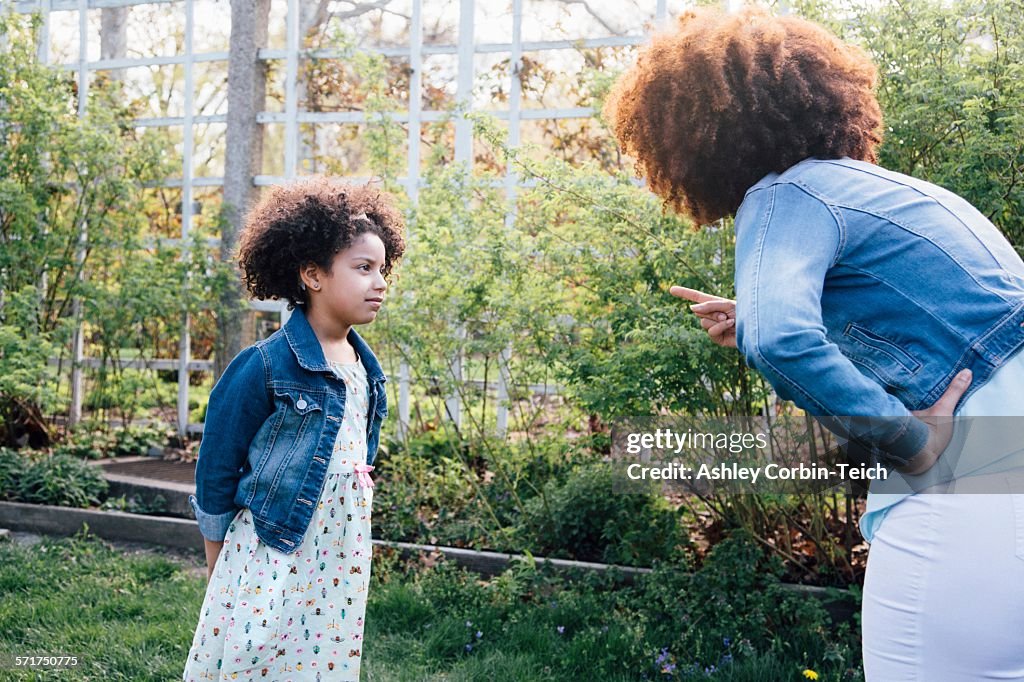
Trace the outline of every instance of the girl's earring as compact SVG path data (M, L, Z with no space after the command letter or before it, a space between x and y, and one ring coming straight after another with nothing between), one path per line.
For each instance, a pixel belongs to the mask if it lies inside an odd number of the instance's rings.
M313 290L319 291L320 287L320 285L318 284L314 284L312 288L313 288Z

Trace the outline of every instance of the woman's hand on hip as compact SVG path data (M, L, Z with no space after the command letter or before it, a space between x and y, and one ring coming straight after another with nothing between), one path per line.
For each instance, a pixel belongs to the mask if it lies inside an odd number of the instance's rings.
M953 431L953 416L955 408L961 397L971 384L972 372L966 368L956 375L942 396L930 407L924 410L911 412L929 426L929 438L924 448L904 466L896 469L902 474L917 475L930 469L951 442Z
M694 302L689 308L699 317L702 328L706 330L712 341L718 345L725 347L737 348L735 325L735 301L705 293L697 290L679 286L672 286L669 291L674 296Z

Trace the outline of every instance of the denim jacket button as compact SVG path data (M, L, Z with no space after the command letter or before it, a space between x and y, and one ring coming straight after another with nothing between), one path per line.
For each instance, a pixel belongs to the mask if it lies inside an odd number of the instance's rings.
M307 403L304 399L300 398L296 403L296 408L300 410L302 410L306 408L307 407Z

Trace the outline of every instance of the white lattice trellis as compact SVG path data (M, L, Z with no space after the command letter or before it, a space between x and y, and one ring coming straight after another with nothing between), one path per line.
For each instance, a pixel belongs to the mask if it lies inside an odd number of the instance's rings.
M41 62L49 62L50 13L78 10L79 59L59 66L78 72L79 114L84 116L90 71L183 64L185 77L183 116L140 118L134 124L140 127L183 127L182 177L166 179L161 186L182 189L180 245L188 258L187 246L193 221L193 193L196 188L222 186L223 177L195 177L193 171L193 133L195 125L227 122L225 114L195 115L193 75L195 64L228 61L227 51L194 52L195 2L191 0L19 0L12 5L18 13L40 12L43 19L38 55ZM511 0L511 41L506 43L475 43L474 34L475 0L459 0L458 41L453 45L425 45L423 38L423 0L412 0L408 46L365 49L389 57L408 58L411 71L407 110L386 113L395 121L408 125L408 159L405 175L396 179L415 203L420 185L420 136L422 123L446 120L452 113L422 109L423 59L431 55L455 55L458 61L456 98L466 112L471 111L475 56L483 54L508 54L513 69L507 108L487 112L508 123L510 145L519 144L522 121L589 118L593 112L588 108L523 108L518 72L523 53L584 48L632 46L644 42L644 35L612 36L579 40L522 41L525 0ZM88 60L88 10L180 2L185 12L184 49L181 55ZM363 112L324 112L300 111L297 89L298 68L301 57L341 58L342 50L324 49L300 50L299 0L287 0L285 49L259 49L259 60L285 60L285 104L283 112L260 112L256 118L259 123L284 124L284 176L258 174L252 178L255 185L270 185L296 177L300 124L366 123ZM201 431L202 425L188 424L188 372L211 369L212 362L192 360L188 316L184 316L177 360L157 360L146 363L146 368L178 370L177 424L179 433ZM455 118L455 160L469 164L472 160L472 125L463 113ZM72 386L73 415L81 415L81 367L96 366L97 360L83 357L80 333L75 341ZM508 372L509 349L502 353L497 389L499 400L497 430L502 435L507 428ZM399 372L399 418L402 425L409 425L409 367L403 364ZM503 180L510 207L521 183L510 164ZM288 317L283 302L252 302L254 310L278 312L283 323ZM653 19L658 25L667 18L667 0L656 0ZM461 413L457 398L447 400L449 412L457 422ZM452 358L453 372L461 379L463 358ZM510 208L505 223L511 226L516 218ZM139 366L138 361L124 360L122 366ZM547 386L530 388L549 393ZM348 178L357 182L368 178Z

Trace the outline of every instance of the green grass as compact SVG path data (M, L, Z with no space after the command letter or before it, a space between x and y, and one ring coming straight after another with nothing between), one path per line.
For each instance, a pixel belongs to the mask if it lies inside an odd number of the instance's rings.
M833 633L815 606L786 604L770 589L734 609L727 603L733 590L754 574L738 570L691 579L680 573L659 574L630 588L609 577L580 576L572 581L520 565L489 581L445 563L429 569L403 563L383 550L376 555L367 619L362 678L373 682L583 680L731 680L742 682L801 680L804 666L817 670L821 681L859 680L859 650L849 646L849 633ZM127 555L93 536L81 534L72 538L46 538L34 547L0 543L0 654L72 654L80 656L81 666L73 671L23 672L0 670L0 680L180 680L205 590L205 581L177 559L140 554ZM662 674L665 665L675 665L673 674ZM733 635L726 646L722 632Z
M186 572L183 565L160 556L126 556L92 537L46 538L32 548L6 543L0 546L0 643L0 651L8 656L30 654L78 655L81 665L73 670L34 674L0 670L0 680L27 680L32 679L117 681L172 680L180 677L191 641L191 633L204 593L204 582Z

